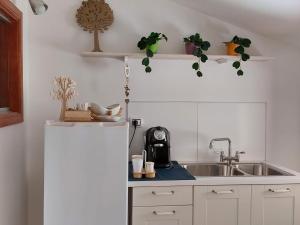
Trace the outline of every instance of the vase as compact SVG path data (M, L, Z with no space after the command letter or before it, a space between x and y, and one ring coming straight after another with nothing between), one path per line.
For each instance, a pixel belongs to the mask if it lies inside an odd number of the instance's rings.
M235 50L239 45L232 42L227 42L225 43L227 47L227 55L233 56L237 56L239 54L235 52Z
M195 44L190 42L186 42L185 44L185 48L186 54L194 55L193 54L196 48Z
M148 49L150 50L154 53L152 54L156 54L158 51L158 49L159 45L157 41L156 43L147 47L147 51Z
M63 122L65 119L65 112L67 108L67 101L63 100L62 99L61 108L59 121Z

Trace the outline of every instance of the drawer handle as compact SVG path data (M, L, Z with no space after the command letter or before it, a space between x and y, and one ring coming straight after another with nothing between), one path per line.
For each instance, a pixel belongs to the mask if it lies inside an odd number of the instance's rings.
M269 192L276 193L286 193L291 191L291 189L289 188L285 188L287 189L269 189Z
M176 213L176 211L174 210L172 211L168 211L164 212L158 211L153 211L153 214L159 216L160 216L175 215Z
M164 192L160 192L152 191L152 194L158 196L159 196L174 195L175 193L175 191Z
M220 191L212 190L212 193L219 194L233 194L234 192L234 190L232 189L230 190L226 190Z

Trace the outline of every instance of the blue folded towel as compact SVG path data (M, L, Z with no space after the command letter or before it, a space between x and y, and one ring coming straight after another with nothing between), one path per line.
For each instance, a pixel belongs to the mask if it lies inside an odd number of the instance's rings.
M151 179L149 178L145 178L137 179L133 178L133 171L132 164L133 163L129 162L129 169L128 180L131 181L153 181L172 180L195 180L195 179L187 170L180 166L178 162L176 161L172 161L172 166L169 168L156 168L156 177Z

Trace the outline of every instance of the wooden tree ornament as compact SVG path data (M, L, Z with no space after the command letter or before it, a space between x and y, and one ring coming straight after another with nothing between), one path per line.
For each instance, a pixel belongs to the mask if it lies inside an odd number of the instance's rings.
M60 77L55 77L54 82L54 87L51 93L53 99L61 101L61 109L59 121L64 121L65 117L65 112L67 108L68 101L72 99L75 95L76 94L75 87L76 89L76 84L74 80L73 81L70 77L64 76L58 76Z
M106 30L107 30L110 25L112 25L114 19L113 14L113 12L108 4L103 0L86 0L88 1L83 1L81 6L77 11L76 17L77 19L77 23L82 27L84 31L87 31L91 33L94 32L94 48L93 52L102 52L99 45L99 36L98 32L100 31L102 33Z

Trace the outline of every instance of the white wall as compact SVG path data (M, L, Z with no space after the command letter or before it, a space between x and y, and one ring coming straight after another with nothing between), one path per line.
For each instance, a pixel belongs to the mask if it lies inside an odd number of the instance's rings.
M25 166L25 154L24 125L20 124L3 128L0 129L0 184L1 182L0 189L0 224L9 225L26 225L26 184L25 177L26 179Z
M45 120L58 118L59 110L59 104L51 99L49 95L52 81L55 75L64 74L70 75L77 81L79 94L75 102L95 101L104 105L117 102L123 102L123 62L111 59L87 59L79 56L80 52L92 49L92 35L84 31L76 24L75 17L76 9L80 6L81 1L64 0L63 5L60 0L48 1L49 9L46 14L38 17L31 15L29 19L30 63L30 76L28 80L28 113L26 118L27 126L27 167L29 187L28 224L33 225L42 225L43 191L43 125ZM144 73L139 61L131 61L131 68L135 67L131 80L132 96L133 100L147 100L144 96L151 96L152 100L174 100L189 101L194 93L198 101L244 101L267 102L272 105L272 100L278 100L284 91L276 89L283 87L282 83L284 70L278 67L283 64L279 61L268 63L250 63L245 66L245 76L240 78L235 75L235 71L230 64L217 65L213 62L208 63L203 67L205 78L196 78L189 62L182 62L166 61L162 64L153 61L153 71L149 76ZM159 1L159 5L153 5L153 1L139 0L110 0L109 2L114 11L115 21L111 28L100 36L103 51L128 52L137 52L136 44L139 38L151 31L163 31L170 39L168 44L161 43L161 52L179 53L183 51L182 37L198 31L204 34L205 38L210 40L214 47L210 50L211 54L221 53L224 49L222 42L228 40L235 34L243 36L248 36L253 40L254 46L251 51L253 54L272 55L277 56L278 47L275 42L199 13L166 0ZM295 133L299 128L297 124L291 132L293 139L289 149L299 148ZM282 99L276 106L280 110L287 97L294 96L297 85L295 83L289 91L290 95ZM274 115L268 110L268 130L272 129L270 124L277 121L279 116ZM279 161L283 154L275 150L276 156L271 158L289 167L289 160ZM166 85L168 89L162 97L155 94L155 89L162 90ZM284 88L289 88L289 84L293 83L294 75L287 75L290 79L285 81ZM271 137L279 138L275 135L268 134L266 142L270 147ZM295 159L290 167L296 168L298 163ZM292 116L296 118L297 114L292 112L285 117ZM287 123L281 122L273 126L287 125ZM284 139L276 142L285 143ZM297 67L297 63L289 65ZM287 107L293 106L292 102ZM299 108L299 103L294 107ZM273 149L268 149L269 154Z
M26 148L25 139L25 124L19 124L1 128L0 129L0 224L7 225L27 225L27 207L26 196L27 192L25 164L25 146ZM24 12L25 7L21 2L17 2L17 6ZM24 42L26 38L26 26L24 29ZM26 13L23 18L25 23L27 22ZM26 49L26 43L24 45L24 49ZM24 52L24 57L26 54L26 50ZM26 65L23 71L26 71Z
M241 157L243 161L261 161L265 160L266 141L265 132L266 103L228 102L221 103L219 102L186 102L178 101L174 102L158 101L138 102L132 102L129 109L131 118L143 118L144 124L142 127L137 129L134 141L132 142L131 151L132 154L141 154L144 140L143 136L147 128L155 126L162 126L167 128L170 132L171 158L180 161L199 161L206 162L219 160L219 155L222 150L227 153L228 143L220 143L214 145L215 151L209 149L209 143L211 139L218 137L229 137L232 141L232 151L244 151L247 153Z
M279 47L277 44L271 50L277 59L274 64L274 71L276 71L272 77L272 98L270 124L270 137L272 141L270 144L270 150L268 153L268 157L271 161L285 166L295 170L300 171L300 100L299 102L300 93L299 89L300 83L300 67L299 63L300 53L299 49L288 46Z

